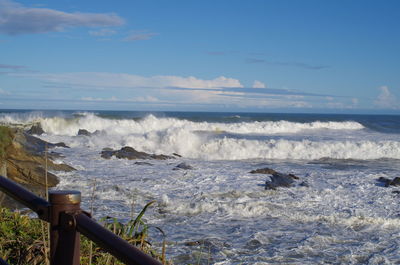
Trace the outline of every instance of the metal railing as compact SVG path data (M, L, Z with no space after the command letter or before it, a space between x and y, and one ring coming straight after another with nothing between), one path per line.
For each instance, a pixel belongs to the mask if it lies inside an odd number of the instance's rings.
M12 181L0 175L0 190L37 213L38 217L43 220L50 223L50 265L80 265L80 233L81 233L118 259L126 264L133 265L161 265L161 263L138 249L96 222L86 213L80 208L81 194L79 191L49 191L49 201L44 200ZM0 264L8 264L3 261L0 258Z

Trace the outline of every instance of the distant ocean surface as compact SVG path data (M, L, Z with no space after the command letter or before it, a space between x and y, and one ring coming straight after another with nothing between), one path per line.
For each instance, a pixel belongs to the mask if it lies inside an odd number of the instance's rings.
M42 111L0 110L0 123L28 127L39 122L46 133L39 137L49 142L65 142L71 149L58 147L55 151L64 155L57 162L65 162L79 170L72 172L56 172L61 181L57 189L76 189L82 191L84 208L88 209L94 181L96 185L94 209L96 217L110 215L126 222L130 216L133 201L135 216L151 199L159 202L144 215L148 223L165 231L168 244L167 256L178 264L221 264L400 264L400 186L386 186L376 180L381 177L392 179L400 176L400 116L384 115L283 114L255 113L148 112L116 111ZM119 149L127 145L143 152L168 155L177 154L183 156L168 160L146 160L149 164L135 164L136 160L104 159L100 155L103 148ZM265 191L265 182L270 180L269 175L248 173L252 170L267 167L286 174L292 173L300 178L293 187ZM163 238L155 228L149 232L156 243ZM194 167L190 170L172 170L182 162ZM79 128L93 133L89 136L77 135Z

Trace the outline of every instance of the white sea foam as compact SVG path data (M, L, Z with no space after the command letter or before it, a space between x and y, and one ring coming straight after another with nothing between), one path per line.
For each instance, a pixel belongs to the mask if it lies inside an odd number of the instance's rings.
M20 124L24 125L26 124L28 125L34 123L40 122L44 117L43 112L37 111L33 111L35 112L19 113L0 113L0 124L7 124L11 125Z
M161 131L173 128L180 128L189 131L201 131L224 132L244 134L262 134L295 133L304 130L318 130L322 129L333 130L359 130L364 128L360 123L351 121L339 122L323 122L317 121L309 123L300 123L285 121L278 121L227 123L195 122L173 118L158 118L152 115L138 121L129 119L108 119L102 118L92 113L81 113L82 116L72 119L66 119L58 117L48 118L41 119L41 125L45 131L52 134L75 136L79 129L85 129L91 132L104 130L111 134L141 134L156 131Z
M204 246L188 246L181 244L177 247L167 248L167 257L175 260L176 264L198 263L191 253L208 249L212 264L396 264L400 263L399 248L400 242L397 187L383 187L376 179L383 177L392 179L398 176L400 168L396 161L389 159L369 160L365 159L390 158L400 159L400 139L398 134L387 134L366 129L358 122L316 122L302 123L282 121L272 122L243 122L229 123L197 122L172 118L160 118L151 115L139 120L102 118L93 113L81 112L66 117L37 114L0 116L0 121L8 121L12 123L25 123L40 122L46 132L41 138L51 142L64 142L72 148L57 148L62 155L56 162L64 162L75 167L78 171L66 172L56 172L60 179L59 189L77 189L82 191L82 208L89 209L94 178L96 182L94 206L94 217L109 215L125 220L129 219L133 197L136 215L148 201L155 200L159 202L148 209L145 214L146 222L163 229L167 234L167 242L205 241ZM120 148L127 145L142 151L167 154L180 153L183 158L160 161L152 159L151 164L139 165L130 160L101 158L99 151L104 147ZM292 173L300 178L294 187L266 191L264 185L269 176L261 174L250 174L249 171L266 166L283 173ZM178 164L184 162L190 164L194 170L171 170ZM306 161L285 159L316 159L324 157L337 158L310 163ZM76 136L79 129L97 132L90 136ZM304 181L306 186L297 185Z
M212 160L269 159L303 159L307 160L318 159L325 157L339 159L372 159L387 158L400 159L400 141L396 139L380 139L375 137L371 139L359 139L360 130L364 128L360 123L351 121L341 122L320 122L300 123L284 121L249 122L227 123L197 122L173 118L160 118L150 115L140 120L126 119L109 119L100 117L93 113L83 112L78 116L67 118L58 116L52 117L45 117L39 112L23 114L9 114L1 116L0 121L14 123L24 123L40 122L45 132L49 135L68 137L64 140L73 147L82 145L96 148L131 146L141 151L167 154L178 153L189 158ZM80 128L93 132L98 132L91 137L70 138L69 136L76 136ZM319 138L321 134L328 135L334 135L328 140ZM307 135L302 138L297 137L302 134ZM276 135L281 135L277 139ZM258 137L249 137L253 135Z

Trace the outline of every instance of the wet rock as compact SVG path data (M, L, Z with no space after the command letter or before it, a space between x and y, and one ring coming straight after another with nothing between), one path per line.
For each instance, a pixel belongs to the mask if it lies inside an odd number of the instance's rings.
M28 134L35 135L43 135L41 134L45 133L40 124L36 124L32 126L27 132Z
M271 175L269 180L266 181L265 185L265 189L272 189L274 190L279 187L291 187L295 184L295 180L299 180L299 177L293 174L286 174L280 173L276 171L273 169L266 167L267 168L262 168L250 171L249 173L254 174L264 174ZM304 181L297 185L305 187L309 187L309 184L305 181Z
M154 164L146 162L136 162L133 164L138 165L142 165L153 166Z
M254 174L272 174L270 175L274 174L278 173L278 172L274 170L267 167L265 168L263 168L250 171L249 173Z
M92 134L90 132L85 129L79 129L77 136L78 135L89 136Z
M174 170L193 170L194 168L190 165L184 162L177 165L177 166L172 169Z
M398 186L400 186L400 177L395 177L390 183L389 185Z
M384 177L380 177L377 181L382 183L385 187L394 186L400 186L400 177L396 177L393 179L386 178Z
M108 150L103 150L101 153L101 157L106 159L110 159L114 154L115 151L111 150L112 151Z
M298 178L298 177L292 174L289 174L275 173L270 177L270 181L267 180L265 185L265 189L272 189L274 190L279 187L291 187L295 184L295 180L299 179Z
M171 159L174 157L163 155L149 154L144 152L140 152L131 147L127 146L125 147L124 147L119 150L113 150L111 151L107 150L103 150L101 153L101 157L106 158L104 159L109 159L114 156L119 159L127 159L131 160L140 159L151 159L162 160Z
M57 147L69 148L71 147L67 146L64 142L60 142L53 145Z

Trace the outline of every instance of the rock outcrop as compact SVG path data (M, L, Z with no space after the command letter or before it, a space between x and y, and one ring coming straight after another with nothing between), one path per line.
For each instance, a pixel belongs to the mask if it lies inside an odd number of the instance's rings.
M285 188L291 187L295 185L299 179L300 178L295 175L291 174L286 174L280 173L272 169L268 168L260 168L262 169L258 169L250 171L251 174L264 174L271 175L270 179L266 180L265 185L265 189L270 189L274 190L278 188L279 187L287 187ZM308 186L307 182L302 181L304 182L299 183L299 186Z
M79 129L77 136L78 135L89 136L92 134L90 132L85 129Z
M40 124L36 124L32 126L27 132L28 134L35 135L41 135L45 132L41 126Z
M400 177L396 177L393 179L389 179L384 177L380 177L377 181L382 183L385 187L394 186L400 186Z
M5 165L6 169L6 174L8 178L24 186L28 189L40 195L43 195L45 191L46 181L46 166L49 171L70 171L75 170L74 168L65 164L56 164L52 162L52 153L48 154L46 160L46 150L58 146L62 146L66 144L56 144L48 143L27 133L17 129L9 129L12 133L12 142L5 147L3 156L0 160L1 164ZM59 183L57 176L50 172L47 172L47 183L48 187L53 187Z
M249 173L254 174L273 174L278 173L278 172L272 169L265 167L267 168L263 168L250 171Z
M109 159L114 156L117 158L122 159L136 160L137 159L150 159L161 160L172 159L175 157L165 155L161 155L151 154L143 152L140 152L131 147L127 146L117 150L103 149L100 156L106 159Z
M265 189L272 189L274 190L279 187L291 187L295 184L295 180L296 180L300 179L296 176L292 174L289 174L275 173L270 177L270 181L267 180L265 185Z

